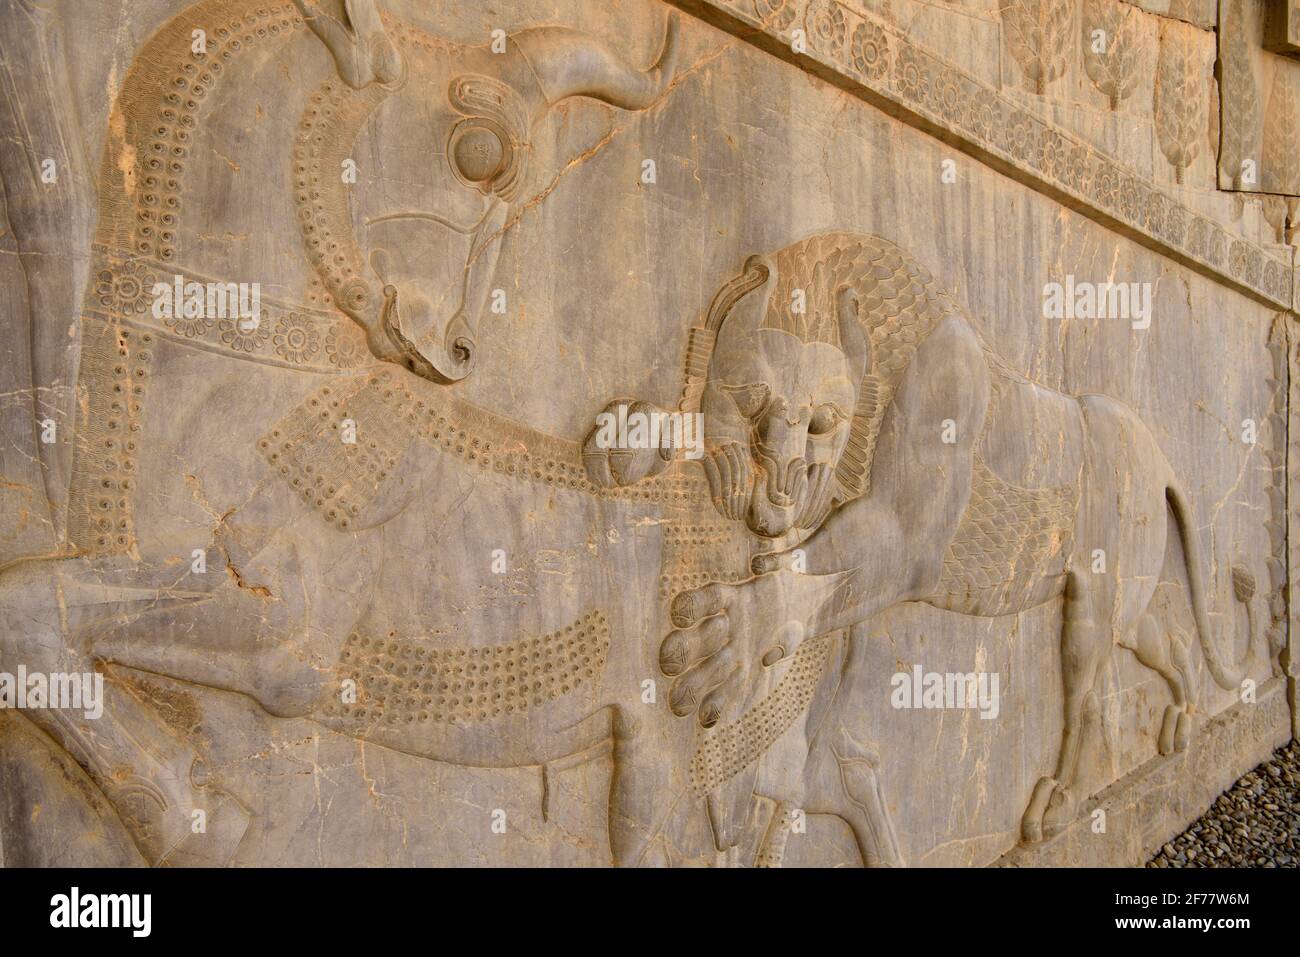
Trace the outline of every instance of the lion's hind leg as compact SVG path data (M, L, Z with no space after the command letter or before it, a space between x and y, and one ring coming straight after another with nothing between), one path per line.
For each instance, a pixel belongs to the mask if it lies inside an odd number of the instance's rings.
M1113 595L1109 587L1110 579L1102 575L1085 576L1072 571L1066 586L1061 646L1064 705L1062 737L1055 774L1041 778L1036 785L1022 820L1022 838L1029 843L1037 842L1069 822L1075 802L1070 788L1076 779L1087 711L1096 707L1095 689L1100 665L1111 647L1112 624L1104 609L1114 608Z
M1159 754L1166 755L1186 749L1190 733L1190 682L1188 678L1188 663L1185 637L1176 632L1166 631L1160 624L1153 613L1149 611L1140 617L1134 628L1119 638L1120 646L1132 651L1140 663L1158 673L1168 685L1173 701L1165 710L1158 740Z

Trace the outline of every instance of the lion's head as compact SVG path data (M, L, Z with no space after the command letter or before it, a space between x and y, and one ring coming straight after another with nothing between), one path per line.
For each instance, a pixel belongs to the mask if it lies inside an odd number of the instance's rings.
M727 516L744 520L753 532L766 538L779 539L795 528L815 529L830 508L835 468L845 448L865 363L865 339L856 319L856 301L848 288L835 297L831 316L806 316L812 322L773 322L781 317L757 290L738 303L719 335L702 402L708 446L705 465L716 501Z
M703 328L693 329L683 407L702 410L706 443L704 463L715 507L783 551L812 534L835 506L867 491L874 443L898 379L924 335L955 306L937 290L929 274L897 246L876 237L830 232L794 244L768 257L755 257L716 295Z

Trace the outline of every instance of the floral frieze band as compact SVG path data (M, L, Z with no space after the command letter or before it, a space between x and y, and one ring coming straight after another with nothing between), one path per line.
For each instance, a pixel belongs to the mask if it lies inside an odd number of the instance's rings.
M1073 206L1109 225L1116 225L1148 245L1212 274L1271 304L1291 308L1293 301L1293 267L1291 261L1244 237L1230 233L1213 220L1185 206L1169 192L1129 168L910 41L895 29L835 0L669 0L675 4L736 35L772 50L771 39L790 51L791 59L857 94L898 106L1047 188Z
M94 274L82 310L85 317L129 324L195 347L263 363L330 373L344 372L374 363L365 346L363 333L351 317L316 306L263 297L255 322L235 314L213 315L206 310L159 309L160 292L168 292L174 286L238 286L178 265L96 245Z

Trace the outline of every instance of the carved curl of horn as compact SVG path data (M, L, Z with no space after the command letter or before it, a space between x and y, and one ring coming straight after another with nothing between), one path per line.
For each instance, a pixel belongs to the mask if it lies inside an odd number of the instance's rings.
M638 110L646 108L666 89L674 74L678 47L679 16L674 10L668 17L661 51L654 65L643 71L629 65L609 46L587 34L566 27L550 26L531 28L514 35L512 39L531 66L549 106L574 95L591 97L623 109Z

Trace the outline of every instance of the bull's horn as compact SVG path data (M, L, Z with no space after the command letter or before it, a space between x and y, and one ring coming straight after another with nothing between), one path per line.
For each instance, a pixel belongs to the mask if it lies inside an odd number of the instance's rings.
M674 74L678 43L679 17L675 10L668 17L661 53L654 65L643 71L631 67L609 46L589 35L566 27L548 26L524 30L512 38L530 65L549 105L574 95L592 97L623 109L636 110L644 109L666 89Z
M330 0L328 5L322 0L293 0L307 25L321 40L334 58L340 76L352 88L361 89L374 81L384 84L394 83L402 77L403 62L396 48L388 37L375 0Z

